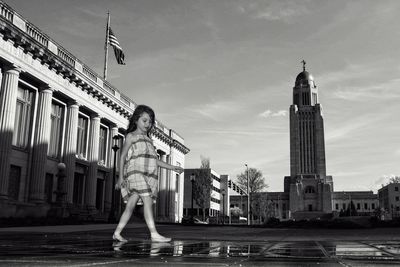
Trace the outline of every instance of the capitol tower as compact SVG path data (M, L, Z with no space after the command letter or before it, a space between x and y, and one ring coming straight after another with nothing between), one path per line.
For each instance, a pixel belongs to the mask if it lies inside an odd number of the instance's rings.
M303 71L297 75L293 92L293 103L290 107L290 176L284 177L284 190L289 196L289 203L290 217L296 219L319 218L332 213L332 201L333 185L332 176L326 176L326 169L324 131L324 124L321 106L318 97L318 90L313 77L305 68L306 61L302 61L303 65Z

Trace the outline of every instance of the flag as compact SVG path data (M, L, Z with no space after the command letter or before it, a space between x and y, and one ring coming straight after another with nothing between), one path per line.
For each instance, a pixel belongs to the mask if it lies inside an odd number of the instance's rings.
M116 37L110 27L109 30L109 44L113 47L115 56L118 63L118 64L125 65L124 58L124 54L122 49Z

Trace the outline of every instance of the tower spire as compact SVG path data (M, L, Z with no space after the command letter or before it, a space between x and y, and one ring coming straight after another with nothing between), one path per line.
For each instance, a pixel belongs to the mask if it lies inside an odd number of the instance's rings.
M301 62L303 65L303 71L305 71L306 60L305 62L304 58Z

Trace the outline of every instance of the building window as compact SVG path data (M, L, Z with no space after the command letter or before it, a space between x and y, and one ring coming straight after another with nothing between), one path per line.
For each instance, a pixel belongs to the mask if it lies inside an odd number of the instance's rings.
M310 186L307 186L305 189L305 193L315 193L315 191L314 187Z
M368 208L368 203L364 203L364 209L367 210Z
M360 203L357 203L357 210L360 210L361 208L361 207Z
M88 123L88 119L87 117L79 116L78 120L77 139L77 147L76 152L79 158L86 158L87 148L87 143Z
M73 203L77 205L79 205L83 204L84 188L85 175L79 173L75 173L74 181L73 196Z
M108 129L105 127L101 126L100 128L99 137L99 165L107 166L106 165L107 159L108 135Z
M103 178L99 178L97 179L96 194L96 209L100 211L103 211L104 195L104 180Z
M317 103L317 94L316 93L312 93L313 103L315 106Z
M51 118L50 140L48 150L48 155L51 157L55 158L59 158L61 154L61 150L63 127L63 121L64 107L55 103L52 103Z
M375 204L373 203L372 202L371 207L374 211L375 207Z
M396 186L395 189L395 191L399 191L399 187Z
M342 209L345 210L346 210L346 204L344 202L342 205Z
M397 201L399 201L399 196L396 196L395 199Z
M13 165L11 165L10 168L9 182L8 189L8 195L9 199L14 200L18 200L20 186L21 172L21 167Z
M53 192L53 174L49 173L46 173L45 180L45 200L47 203L51 203L52 202Z
M14 131L13 136L12 145L22 148L26 148L27 147L30 135L30 131L32 118L31 117L33 102L33 97L34 93L28 90L18 86L17 101L15 115L14 127Z
M339 210L339 204L337 202L335 205L335 209L338 210Z

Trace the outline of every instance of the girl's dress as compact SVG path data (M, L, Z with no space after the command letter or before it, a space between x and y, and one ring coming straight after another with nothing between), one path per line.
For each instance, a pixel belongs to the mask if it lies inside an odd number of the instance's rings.
M153 142L147 135L134 135L133 143L129 149L124 164L124 182L120 192L125 203L134 192L141 196L150 196L153 198L157 198L158 182L157 170L158 172L157 161L158 157L154 147Z

